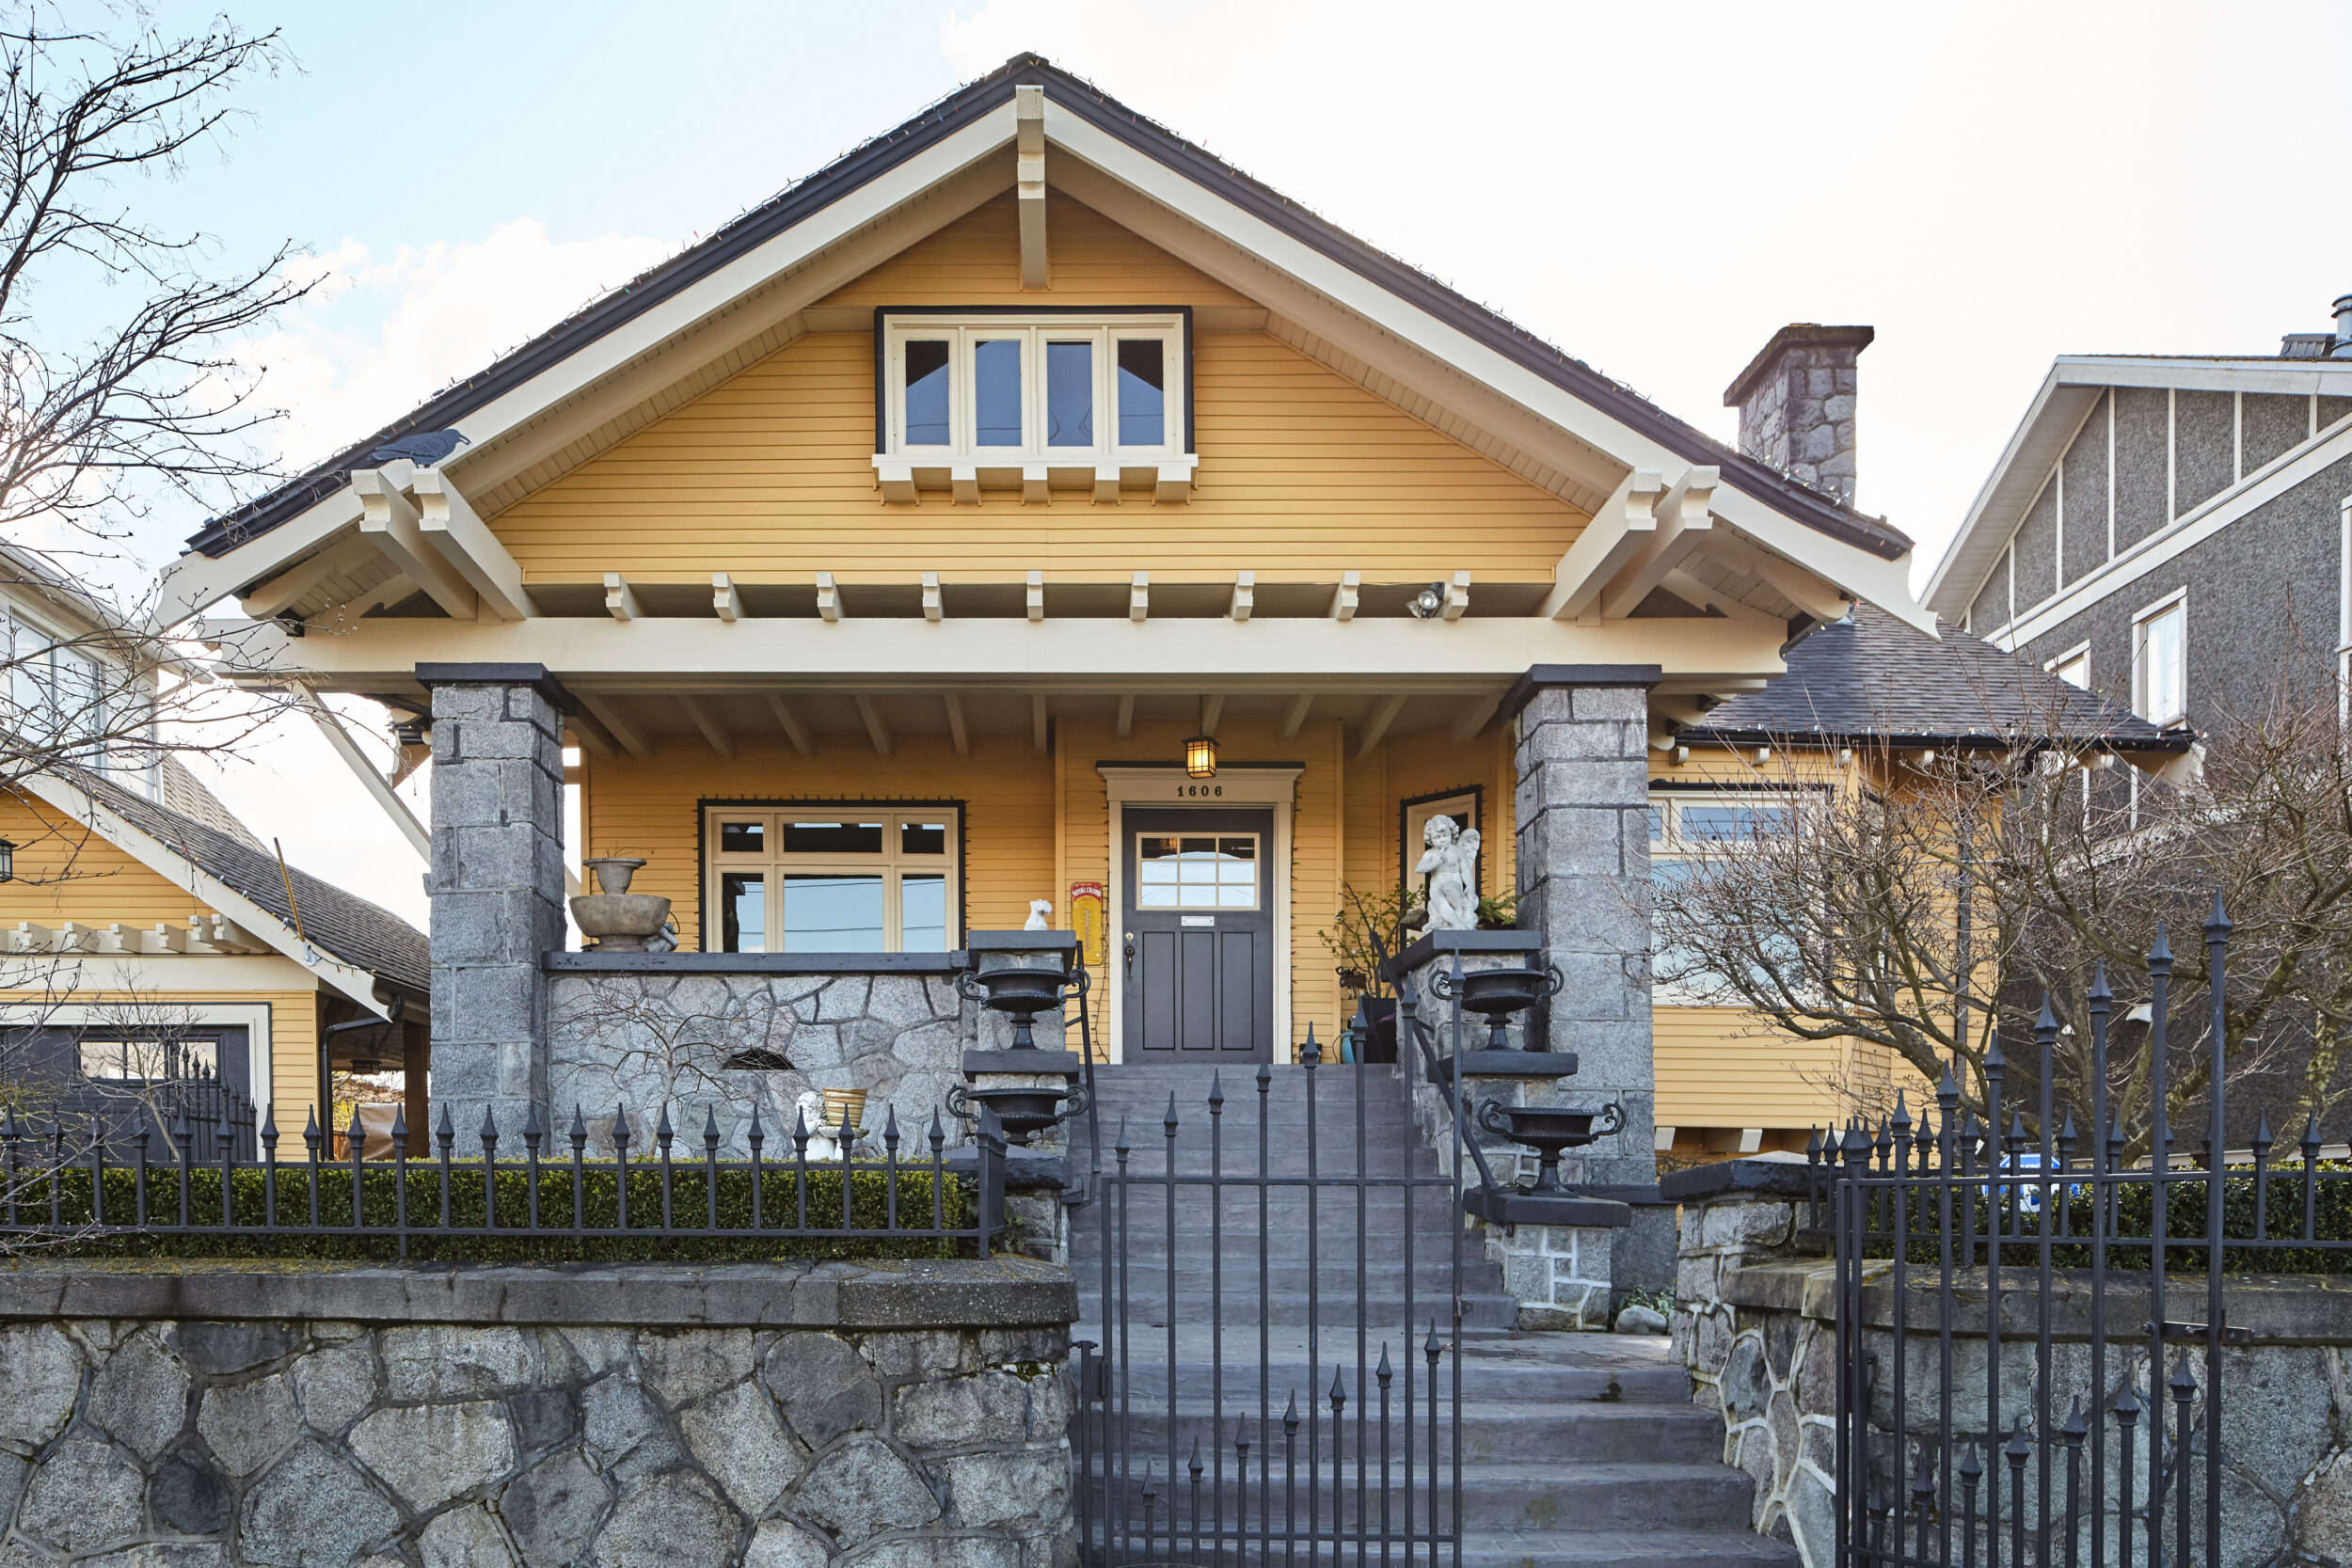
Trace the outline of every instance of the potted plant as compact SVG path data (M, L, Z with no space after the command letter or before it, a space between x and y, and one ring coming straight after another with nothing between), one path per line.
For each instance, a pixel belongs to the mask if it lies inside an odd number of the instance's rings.
M1390 964L1420 934L1426 918L1425 899L1418 890L1398 889L1368 895L1350 883L1343 885L1340 916L1319 935L1327 951L1334 957L1343 990L1358 993L1370 1026L1363 1060L1374 1063L1392 1063L1397 1059L1396 998ZM1509 929L1516 925L1516 894L1483 895L1478 904L1480 929Z

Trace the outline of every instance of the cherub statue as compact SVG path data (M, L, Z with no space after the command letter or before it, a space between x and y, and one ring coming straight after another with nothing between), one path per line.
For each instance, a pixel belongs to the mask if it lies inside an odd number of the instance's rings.
M842 1158L841 1146L828 1126L820 1095L813 1089L804 1091L798 1097L797 1103L801 1122L810 1133L805 1153L809 1161L837 1161Z
M1460 829L1452 817L1441 814L1431 816L1424 828L1425 851L1414 867L1417 874L1426 877L1427 917L1425 930L1474 930L1478 924L1478 900L1474 879L1481 840L1477 829Z

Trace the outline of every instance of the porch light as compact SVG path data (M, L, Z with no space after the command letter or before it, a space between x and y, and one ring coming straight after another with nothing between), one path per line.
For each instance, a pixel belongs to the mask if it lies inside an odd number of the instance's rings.
M1198 779L1213 778L1217 770L1216 744L1213 736L1202 735L1188 738L1185 744L1185 767L1188 777Z
M0 838L0 883L13 879L13 851L15 847L12 842Z
M1425 620L1436 617L1443 609L1445 583L1433 582L1417 594L1408 601L1407 610L1414 618Z

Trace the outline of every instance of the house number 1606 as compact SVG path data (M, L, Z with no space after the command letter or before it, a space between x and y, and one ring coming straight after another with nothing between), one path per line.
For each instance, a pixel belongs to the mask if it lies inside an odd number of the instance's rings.
M1222 784L1194 784L1176 786L1175 794L1177 798L1200 798L1222 797Z

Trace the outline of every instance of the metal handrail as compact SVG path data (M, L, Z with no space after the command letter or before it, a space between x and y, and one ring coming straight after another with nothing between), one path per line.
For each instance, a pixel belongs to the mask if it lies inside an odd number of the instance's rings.
M1455 1072L1444 1096L1460 1141L1478 1168L1482 1194L1492 1196L1502 1192L1482 1148L1470 1134L1470 1115L1461 1073ZM1428 1030L1419 1016L1415 993L1409 976L1400 976L1397 1008L1399 1019L1408 1021L1433 1086L1442 1086L1446 1081ZM1462 1053L1463 1011L1460 997L1460 960L1457 954L1452 960L1448 986L1453 994L1450 1007L1454 1059L1458 1062Z

